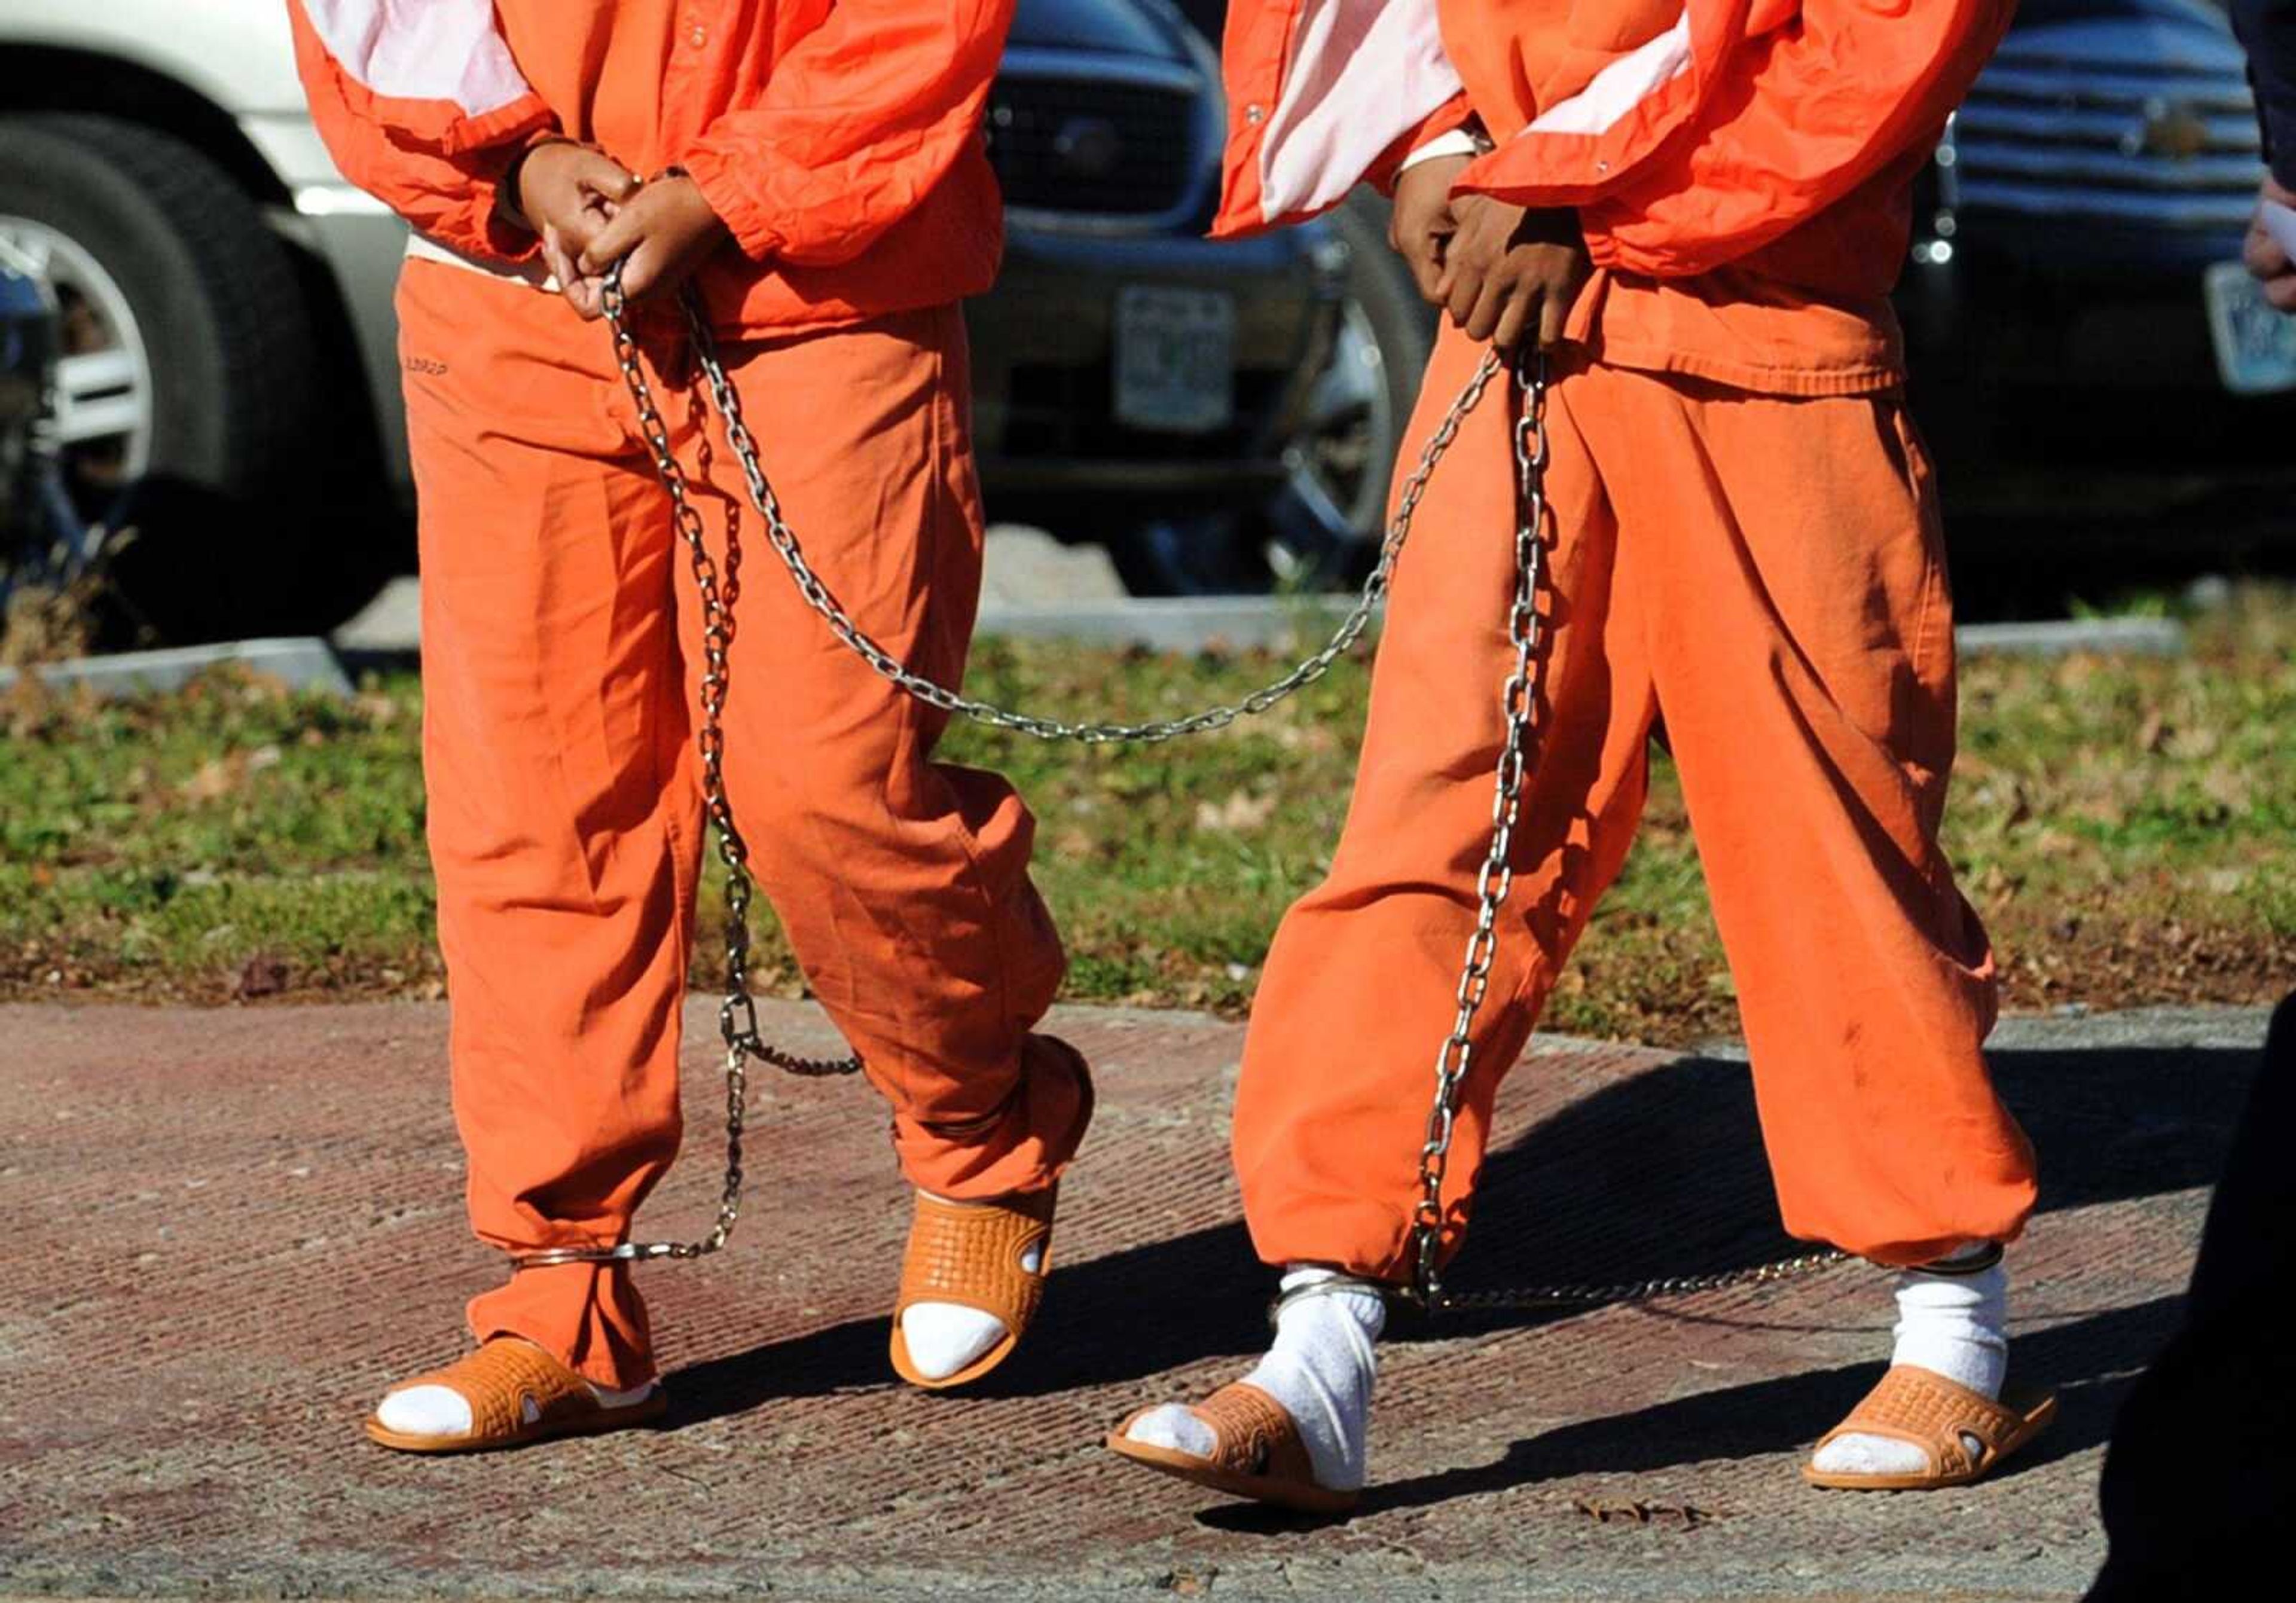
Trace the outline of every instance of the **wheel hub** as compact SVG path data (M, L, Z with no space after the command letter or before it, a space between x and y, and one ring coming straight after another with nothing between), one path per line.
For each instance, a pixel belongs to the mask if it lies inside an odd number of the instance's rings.
M23 257L56 299L62 340L55 376L53 431L68 486L83 512L94 516L112 503L150 469L155 425L155 394L151 360L142 329L121 287L94 255L70 237L39 221L0 213L0 237Z

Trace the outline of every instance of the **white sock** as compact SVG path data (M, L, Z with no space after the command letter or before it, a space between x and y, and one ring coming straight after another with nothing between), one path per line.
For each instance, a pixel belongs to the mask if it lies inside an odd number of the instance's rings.
M971 1306L944 1303L922 1302L911 1304L901 1314L901 1331L912 1366L930 1379L942 1379L959 1371L995 1347L1007 1334L1005 1324L995 1315ZM1022 1257L1023 1266L1032 1273L1041 1269L1041 1245L1030 1247Z
M449 1386L429 1384L401 1388L387 1394L375 1409L376 1417L385 1428L402 1435L450 1436L465 1435L472 1428L473 1414L469 1399ZM594 1395L606 1408L625 1407L644 1400L658 1383L650 1381L639 1386L619 1390L587 1382ZM527 1403L528 1424L538 1417L538 1411L529 1399Z
M1318 1484L1332 1490L1357 1490L1365 1482L1369 1410L1377 1370L1374 1344L1383 1329L1385 1307L1378 1294L1366 1289L1301 1297L1283 1307L1270 1352L1242 1380L1267 1393L1285 1409L1300 1432ZM1128 1432L1128 1438L1204 1458L1217 1450L1212 1428L1181 1404L1166 1404L1144 1414ZM1344 1278L1329 1269L1293 1267L1280 1282L1283 1291Z
M1997 1264L1976 1274L1944 1274L1910 1269L1897 1277L1895 1294L1898 1310L1892 1363L1916 1366L1944 1377L1990 1399L1999 1398L2007 1363L2005 1268ZM1928 1468L1928 1454L1909 1444L1874 1435L1847 1435L1829 1444L1813 1460L1816 1468L1828 1473L1882 1475L1919 1473Z

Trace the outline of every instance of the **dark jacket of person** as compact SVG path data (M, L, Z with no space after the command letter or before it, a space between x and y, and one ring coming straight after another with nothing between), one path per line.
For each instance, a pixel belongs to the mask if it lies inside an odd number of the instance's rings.
M2276 180L2284 187L2296 191L2296 0L2232 0L2231 10L2235 29L2247 53L2267 159Z
M2100 1501L2111 1551L2087 1603L2218 1603L2276 1592L2288 1516L2296 1507L2296 1391L2284 1327L2290 1292L2296 1288L2296 996L2276 1010L2261 1064L2209 1213L2181 1329L2135 1386L2117 1421L2103 1468Z

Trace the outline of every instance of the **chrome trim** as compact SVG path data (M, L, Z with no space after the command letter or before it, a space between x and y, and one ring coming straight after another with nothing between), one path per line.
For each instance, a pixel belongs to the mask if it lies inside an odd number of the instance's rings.
M2030 182L2087 192L2242 194L2252 204L2263 168L2253 153L2197 156L2183 159L2151 153L2127 155L2102 150L2036 149L2032 144L1964 138L1957 143L1958 158L1966 184L1988 179L2008 182Z
M1016 228L1044 233L1105 238L1152 236L1192 230L1210 207L1219 177L1217 156L1224 135L1224 114L1218 98L1218 78L1181 63L1059 47L1021 46L1007 50L998 78L1018 83L1065 82L1094 86L1114 83L1187 96L1193 108L1190 160L1194 172L1176 205L1157 213L1125 214L1055 209L1006 204L1006 218Z
M2235 230L2244 225L2262 170L2252 99L2236 68L2172 48L2155 61L2052 50L2013 36L1972 87L1948 136L1956 205L1977 212L2050 221L2070 220L2176 233Z

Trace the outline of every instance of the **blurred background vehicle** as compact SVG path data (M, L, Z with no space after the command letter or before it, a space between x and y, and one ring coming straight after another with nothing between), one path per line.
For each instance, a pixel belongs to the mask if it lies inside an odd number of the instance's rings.
M1224 119L1217 53L1167 0L1021 0L987 117L990 154L1004 186L1009 233L1004 268L996 290L971 306L980 468L992 516L1040 524L1065 538L1104 540L1129 588L1141 594L1243 590L1347 580L1366 570L1382 515L1389 474L1428 348L1430 328L1377 224L1348 218L1232 243L1204 241L1217 203Z
M85 603L118 545L118 531L84 519L67 489L55 426L58 369L64 332L57 299L33 260L0 238L0 665L13 656L76 650L86 642L80 623Z
M2120 564L2131 577L2169 576L2195 561L2284 567L2296 551L2296 471L2284 446L2296 416L2296 325L2272 312L2239 257L2264 169L2243 54L2221 5L2204 0L2021 0L2016 23L1954 120L1919 199L1915 236L1899 301L1911 348L1915 406L1939 456L1958 571L1997 590L2030 584L2032 605L2061 585L2060 560Z
M2260 142L2241 51L2221 8L2204 0L2022 0L2018 22L1973 88L1939 149L1913 249L1906 309L1909 327L1933 360L1959 352L2004 389L2143 383L2209 394L2270 394L2296 388L2296 348L2267 335L2283 328L2248 275L2218 271L2236 263L2261 175Z
M85 523L139 528L116 573L125 617L167 639L326 626L412 560L391 297L403 228L335 172L305 114L276 0L216 0L190 12L160 0L10 0L0 33L0 231L56 302L61 339L52 426L67 490ZM980 455L992 515L1106 545L1131 590L1160 594L1348 583L1365 569L1435 321L1385 241L1385 202L1365 192L1317 225L1221 245L1201 240L1216 196L1222 119L1214 50L1224 0L1022 0L987 123L1010 218L1007 269L996 293L972 304ZM2010 610L2061 605L2069 559L2156 578L2208 544L2211 561L2273 566L2291 560L2290 465L2272 444L2296 406L2296 337L2234 266L2261 166L2239 50L2211 0L2025 0L2018 23L1963 110L1925 180L1901 304L1914 352L1916 409L1937 449L1958 569Z
M12 0L0 19L0 236L33 264L56 299L62 323L53 425L67 488L85 521L141 529L118 575L127 612L170 640L325 623L405 561L404 457L388 302L404 234L398 223L334 173L303 109L282 7L253 0L185 8L138 2L94 7L45 0Z
M44 497L37 485L41 442L36 437L49 418L58 325L53 299L35 274L30 261L0 243L0 539L12 547L22 529L39 515Z
M55 503L59 488L50 432L58 331L55 301L27 258L0 241L0 552L34 552L52 544L57 533ZM4 607L17 576L17 563L0 564L0 609Z
M1984 611L2055 611L2070 592L2190 577L2196 565L2284 570L2296 564L2296 470L2282 444L2296 414L2296 324L2273 313L2238 258L2264 168L2243 58L2219 0L2021 0L2013 27L1950 128L1916 195L1915 237L1898 303L1908 333L1914 406L1937 459L1956 575ZM1385 207L1361 192L1341 217L1362 261L1384 252ZM1199 29L1218 38L1227 0L1180 0Z
M277 0L217 0L190 13L163 0L11 0L0 32L0 235L30 262L58 303L63 333L53 421L69 490L85 519L140 528L116 576L134 617L169 639L326 624L409 561L407 480L390 299L405 234L395 217L340 178L306 115ZM1223 134L1216 57L1167 0L1022 0L987 122L1011 218L1007 271L996 294L972 306L980 462L993 516L1041 523L1066 540L1103 539L1130 586L1149 593L1246 589L1349 577L1367 566L1402 422L1425 351L1426 331L1374 227L1347 220L1233 245L1206 242Z

